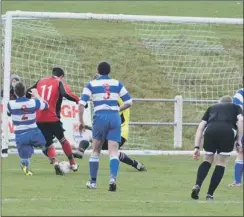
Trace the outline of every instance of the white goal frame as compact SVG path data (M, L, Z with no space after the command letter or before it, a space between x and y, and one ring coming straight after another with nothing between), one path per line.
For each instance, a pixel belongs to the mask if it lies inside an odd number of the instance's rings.
M220 18L198 17L187 17L165 16L158 16L136 15L110 14L79 13L57 12L38 12L16 11L8 11L5 16L1 17L5 20L5 27L4 50L4 65L3 94L3 101L4 111L6 111L6 105L9 100L10 82L11 62L11 58L12 26L12 20L15 19L21 20L28 19L60 19L64 18L86 20L105 20L109 21L114 20L118 21L135 22L143 22L166 23L189 23L220 24L224 24L243 25L243 18ZM3 142L7 142L6 137L8 134L8 128L6 127L8 123L7 116L6 112L3 113L2 134ZM181 143L182 126L177 131L181 133L175 138ZM175 119L180 118L182 115L181 108L179 108L179 113L177 113L179 117L175 117ZM156 154L162 154L161 150L149 152ZM147 152L143 151L142 150L141 154L147 155Z

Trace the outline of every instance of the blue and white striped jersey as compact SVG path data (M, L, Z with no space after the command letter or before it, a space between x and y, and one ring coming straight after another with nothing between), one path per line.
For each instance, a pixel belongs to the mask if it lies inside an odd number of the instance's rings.
M94 107L94 112L100 111L103 110L110 110L119 111L119 108L118 103L119 97L123 100L124 104L128 104L133 102L128 92L121 82L117 80L113 79L106 75L99 77L95 80L90 81L84 89L81 97L80 104L84 105L85 106L86 105L90 98L92 98L93 103Z
M48 105L47 102L38 100L39 99L29 99L25 97L21 97L14 100L9 101L7 107L7 111L8 115L12 117L13 124L14 126L14 130L15 134L19 134L26 133L26 132L37 128L36 121L36 112L37 110L41 110L48 109Z
M242 110L243 108L243 103L244 91L242 87L241 89L237 90L233 98L233 103L237 104L237 105L241 106Z

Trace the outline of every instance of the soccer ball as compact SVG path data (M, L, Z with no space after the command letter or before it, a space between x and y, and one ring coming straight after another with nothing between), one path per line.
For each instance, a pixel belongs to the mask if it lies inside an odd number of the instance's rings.
M64 174L66 174L70 172L70 163L66 161L63 161L59 162L59 164L60 168Z

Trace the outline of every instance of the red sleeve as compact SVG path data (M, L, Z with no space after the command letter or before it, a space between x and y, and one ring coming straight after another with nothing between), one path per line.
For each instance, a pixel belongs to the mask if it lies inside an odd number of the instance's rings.
M71 89L65 82L61 81L60 80L59 85L60 94L67 99L71 101L73 101L77 103L79 102L79 97L77 96L73 93L72 93Z

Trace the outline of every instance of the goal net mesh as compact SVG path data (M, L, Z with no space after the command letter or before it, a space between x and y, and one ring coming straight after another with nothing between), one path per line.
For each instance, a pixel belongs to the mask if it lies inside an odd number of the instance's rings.
M235 58L235 47L225 47L221 40L222 36L218 34L218 25L200 24L158 24L136 23L136 28L137 34L141 37L143 45L152 52L156 59L159 63L161 68L161 73L164 73L168 78L172 87L173 87L186 98L194 99L216 99L225 94L232 94L240 83L240 78L242 74L240 65ZM232 26L232 30L236 30L236 26ZM229 28L224 26L221 28Z
M242 39L242 25L176 24L138 22L130 23L116 20L108 21L101 20L43 19L21 20L13 19L11 73L19 75L28 87L44 76L50 75L53 66L61 66L65 70L67 82L75 93L80 95L82 89L96 71L97 64L101 61L109 61L112 65L112 76L123 81L133 97L144 98L174 98L175 95L180 94L185 98L198 99L216 99L225 94L233 95L236 89L240 87L243 61L242 49L243 45ZM126 148L139 149L168 149L173 147L173 127L131 126L128 144ZM131 113L131 121L173 122L173 113L174 107L173 103L139 103L134 103ZM184 122L198 122L202 113L195 115L196 107L192 105L184 105ZM187 149L192 142L195 128L184 130L183 140L183 147ZM197 107L197 111L203 112L205 107Z

